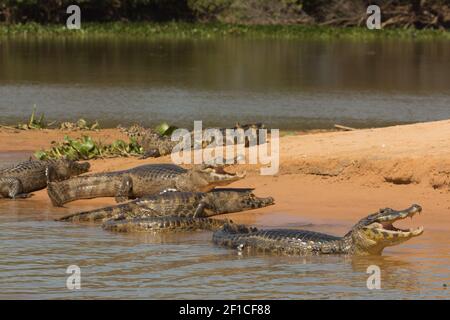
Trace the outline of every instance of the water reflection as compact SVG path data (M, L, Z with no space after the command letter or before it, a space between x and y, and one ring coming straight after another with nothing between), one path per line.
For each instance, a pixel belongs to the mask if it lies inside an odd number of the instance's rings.
M103 231L98 226L61 223L45 220L7 219L8 214L0 203L1 218L0 283L2 289L1 298L78 298L85 297L108 298L191 298L195 299L226 298L393 298L448 298L447 292L442 289L442 281L449 276L448 267L449 259L440 253L434 257L425 250L414 250L413 254L400 254L388 252L383 257L311 256L304 257L276 256L265 254L240 254L236 251L214 246L211 242L211 233L207 232L173 234L160 236L148 234L115 234ZM71 264L78 264L82 271L82 290L78 292L68 291L65 287L65 268ZM366 286L367 277L366 268L371 264L379 265L382 273L382 290L368 290ZM414 245L426 248L426 243ZM443 252L438 247L434 251Z
M140 121L150 124L169 119L181 125L192 125L193 120L202 119L210 125L229 125L237 121L264 121L275 127L286 128L327 127L338 121L359 126L376 125L449 118L450 88L447 71L450 67L450 43L446 41L382 41L372 42L226 39L210 40L160 40L156 41L117 39L4 39L0 40L0 107L3 121L16 121L28 115L33 104L37 104L51 119L99 118L104 125Z

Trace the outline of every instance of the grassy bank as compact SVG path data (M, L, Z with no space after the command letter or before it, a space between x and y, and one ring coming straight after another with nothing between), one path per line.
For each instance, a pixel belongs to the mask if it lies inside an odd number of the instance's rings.
M366 28L352 27L345 28L341 27L308 26L302 25L239 25L212 23L205 24L199 23L174 22L166 23L134 23L115 22L111 23L85 23L80 30L67 30L64 25L44 25L33 23L6 25L0 25L0 36L60 37L123 36L154 38L198 38L203 39L210 38L233 37L301 39L305 38L318 39L331 39L340 38L344 39L367 40L384 38L401 39L450 39L450 31L426 29L421 30L411 29L398 29L370 30Z

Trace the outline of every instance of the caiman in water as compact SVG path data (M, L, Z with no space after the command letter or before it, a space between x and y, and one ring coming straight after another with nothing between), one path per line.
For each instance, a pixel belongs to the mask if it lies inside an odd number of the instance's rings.
M77 213L58 219L58 221L69 221L73 222L86 221L96 221L105 222L104 228L109 230L124 231L148 230L152 229L161 231L165 225L167 229L189 230L206 228L210 229L221 225L225 222L219 220L213 221L209 217L216 215L243 211L272 205L275 200L271 197L261 198L254 195L251 189L238 189L225 188L216 189L206 193L198 192L170 192L152 196L148 196L125 203L89 211Z
M79 163L74 161L62 159L63 160L29 160L7 168L0 169L0 198L24 198L29 197L29 193L35 191L43 189L47 186L47 181L58 181L68 179L68 178L88 171L90 166L89 163Z
M54 206L61 206L65 203L80 199L87 199L99 197L115 197L117 202L122 202L128 200L158 193L170 189L178 191L193 191L207 192L217 186L223 186L243 178L246 173L239 173L235 174L226 172L222 166L212 165L203 165L195 166L189 170L173 164L148 164L125 170L112 172L100 173L73 178L69 180L61 182L49 183L48 188L48 194Z
M213 233L213 242L219 245L230 247L240 250L269 252L293 255L324 254L380 255L385 247L399 244L423 233L423 227L405 230L394 227L393 222L409 217L413 217L416 213L420 213L422 209L419 205L413 205L409 208L401 211L397 211L390 208L383 209L360 220L345 236L341 237L309 231L286 229L276 229L260 230L256 228L233 224L225 224L223 228Z
M189 217L167 216L165 217L148 217L128 219L111 219L102 224L103 229L116 232L152 232L156 233L171 232L180 232L202 230L216 231L226 224L232 222L228 220L200 217Z

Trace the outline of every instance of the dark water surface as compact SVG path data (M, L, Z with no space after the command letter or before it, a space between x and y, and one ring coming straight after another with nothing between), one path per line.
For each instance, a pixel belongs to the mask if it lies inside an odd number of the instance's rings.
M28 117L34 104L52 120L74 120L78 118L98 119L105 126L138 122L149 125L165 120L184 126L192 126L193 120L202 120L208 125L229 125L235 122L263 121L274 127L289 129L328 127L337 122L357 126L373 126L450 118L450 41L379 41L375 42L225 39L205 40L175 40L79 39L4 39L0 40L0 107L2 123L13 123Z

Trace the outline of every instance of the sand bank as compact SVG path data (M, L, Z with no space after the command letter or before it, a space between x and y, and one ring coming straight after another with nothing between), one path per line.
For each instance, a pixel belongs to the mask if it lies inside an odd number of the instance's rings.
M424 207L424 214L414 219L412 226L423 225L428 229L450 230L450 121L442 121L346 132L330 132L309 134L299 133L280 137L280 172L274 176L261 176L257 166L247 165L233 166L230 170L248 170L247 178L231 185L235 187L255 187L257 195L274 197L277 202L274 206L243 213L231 214L230 218L238 222L267 226L300 226L306 223L342 225L343 232L360 218L383 207L403 208L417 202ZM105 142L127 137L117 129L107 129L96 132L70 132L57 130L19 131L0 129L0 152L21 151L28 152L49 147L52 141L60 141L67 133L72 137L88 134ZM170 162L170 156L160 158L141 160L134 158L101 159L91 161L93 173L121 169L148 163ZM95 199L78 201L67 204L67 208L51 209L49 219L71 212L92 208L114 203L113 199ZM32 199L13 201L2 200L1 205L19 213L22 201L36 202L36 213L51 207L45 190L37 192ZM36 214L28 212L19 214L26 216ZM401 223L408 225L409 221Z

